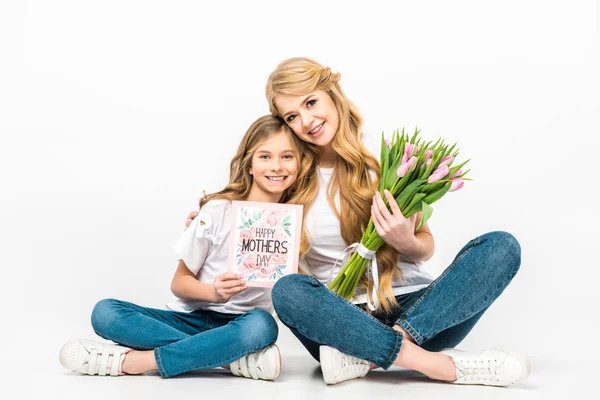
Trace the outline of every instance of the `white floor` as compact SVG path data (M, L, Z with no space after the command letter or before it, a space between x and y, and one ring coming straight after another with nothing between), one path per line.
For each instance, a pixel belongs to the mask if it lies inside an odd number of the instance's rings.
M530 355L532 366L532 374L526 381L509 388L500 388L456 385L434 382L418 373L394 367L388 371L374 370L365 377L334 386L324 385L318 364L312 359L288 330L282 326L278 343L282 352L283 371L280 377L276 382L256 381L231 376L229 372L221 369L194 372L170 379L161 379L157 372L142 376L108 377L90 377L71 373L63 369L58 360L58 351L65 338L64 332L48 332L49 340L36 346L35 336L27 334L16 339L16 344L5 350L5 358L2 363L3 392L10 395L4 399L55 399L100 400L130 399L161 400L221 398L300 399L333 399L376 398L421 399L425 398L496 399L529 399L570 398L577 399L596 398L594 387L596 372L590 361L567 359L553 359L546 356Z

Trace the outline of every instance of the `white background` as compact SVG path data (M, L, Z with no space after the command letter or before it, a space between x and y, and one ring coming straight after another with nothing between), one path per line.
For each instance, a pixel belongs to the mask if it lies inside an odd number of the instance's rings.
M72 397L67 380L57 388L55 381L73 378L57 364L61 344L73 337L94 337L88 318L96 301L109 296L159 308L172 298L168 287L177 261L171 246L182 231L186 215L196 208L200 194L220 189L227 182L229 162L245 130L258 117L269 112L263 89L269 74L281 60L295 56L308 56L342 74L341 86L365 117L364 131L376 136L399 127L422 128L422 137L458 142L461 159L471 158L471 183L435 204L431 225L436 241L436 254L428 265L433 274L439 274L469 239L493 229L513 232L522 245L522 268L511 285L489 310L461 347L479 350L496 345L528 354L534 360L529 395L538 395L545 386L559 383L561 378L542 380L546 372L558 376L593 358L597 341L598 217L596 197L600 119L600 5L595 1L403 1L399 2L305 1L233 1L208 3L197 1L3 1L0 7L0 247L2 327L3 376L29 390L42 390L58 398ZM284 355L295 354L313 370L316 366L287 331L282 330L279 344ZM30 385L22 370L48 375L43 385ZM303 383L324 386L315 373ZM143 385L162 380L150 376ZM575 384L586 382L572 375Z

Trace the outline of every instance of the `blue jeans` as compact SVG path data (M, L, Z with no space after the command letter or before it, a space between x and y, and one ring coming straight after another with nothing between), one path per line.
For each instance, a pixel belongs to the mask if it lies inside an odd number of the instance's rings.
M250 353L255 352L275 343L278 335L277 323L268 311L256 309L243 314L229 314L203 310L199 310L189 313L155 309L139 306L128 302L112 299L104 299L95 305L91 318L92 326L97 334L104 338L137 350L153 350L160 375L165 378L177 375L192 370L212 368L227 365Z
M391 327L397 324L410 334L418 345L427 350L434 351L454 347L463 340L486 310L508 285L519 269L520 263L520 245L512 235L506 232L491 232L474 239L462 248L452 263L437 279L424 289L396 297L399 306L392 313L384 315L368 315L361 306L353 305L329 290L314 278L307 275L289 275L280 279L272 289L272 298L275 309L281 321L294 333L315 359L319 362L319 345L329 345L345 353L372 362L386 370L392 365L401 349L403 336Z

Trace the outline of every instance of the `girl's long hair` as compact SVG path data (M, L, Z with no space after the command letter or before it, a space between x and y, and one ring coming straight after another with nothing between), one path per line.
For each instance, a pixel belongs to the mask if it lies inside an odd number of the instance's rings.
M362 118L357 108L344 94L339 84L340 74L334 73L310 58L292 58L282 62L269 77L266 89L266 94L272 115L279 115L275 102L277 95L304 96L316 90L322 90L328 93L335 105L339 116L339 126L332 143L333 148L339 156L334 168L334 172L327 189L327 199L340 221L341 236L347 245L360 241L371 216L371 205L380 175L380 166L378 161L364 146L361 139ZM397 267L399 253L392 247L385 244L377 251L377 260L380 267L380 283L378 294L381 304L378 312L391 312L397 305L392 289L392 279L401 273ZM297 196L305 207L305 214L313 203L318 191L318 181L316 172L308 174L310 179L303 192ZM364 275L360 282L367 288L368 296L372 295L372 285ZM338 211L334 199L339 192L340 206ZM311 149L319 151L317 146L312 146ZM315 159L318 163L318 152ZM311 166L316 170L316 165Z
M252 157L258 148L273 135L283 132L289 137L294 149L298 167L298 174L294 183L284 191L279 203L302 204L301 188L316 180L317 153L315 149L298 138L281 118L270 115L266 115L257 119L248 129L241 141L237 151L230 164L230 177L229 182L225 188L217 192L206 195L198 201L200 208L210 200L222 199L243 201L248 198L252 186L253 178L250 172L252 165ZM301 256L308 251L309 245L303 229L300 247ZM304 215L308 207L304 206Z

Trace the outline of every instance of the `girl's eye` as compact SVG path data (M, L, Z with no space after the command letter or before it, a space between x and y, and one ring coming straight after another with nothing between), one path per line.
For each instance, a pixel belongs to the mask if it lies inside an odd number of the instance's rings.
M288 122L286 123L291 123L295 120L296 116L294 115L290 115L292 116L288 116L286 121Z
M293 159L293 155L287 155L283 156L283 158L288 160Z
M268 159L268 155L263 155L265 154L261 155L260 154L259 158L264 160Z
M308 108L309 106L309 108L313 106L316 102L316 100L312 99L314 100L309 100L306 104Z

